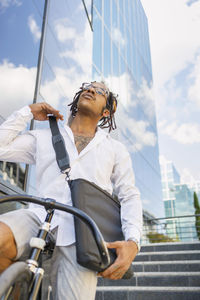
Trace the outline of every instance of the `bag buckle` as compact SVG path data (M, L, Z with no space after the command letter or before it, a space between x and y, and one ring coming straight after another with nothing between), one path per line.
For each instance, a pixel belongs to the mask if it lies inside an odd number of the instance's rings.
M69 173L71 169L71 167L67 168L66 170L62 171L61 172L61 173L66 175L65 180L69 183L70 182L70 178Z

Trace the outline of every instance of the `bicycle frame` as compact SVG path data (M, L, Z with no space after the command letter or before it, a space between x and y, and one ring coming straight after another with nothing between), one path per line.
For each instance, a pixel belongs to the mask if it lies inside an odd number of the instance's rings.
M50 230L50 225L55 209L63 211L70 213L79 218L88 225L93 234L96 244L98 248L102 263L102 267L106 268L110 264L110 259L108 251L102 235L99 230L96 224L87 214L80 210L74 207L57 202L53 199L49 198L45 199L37 197L25 195L14 195L8 196L0 197L0 204L2 203L15 201L19 202L23 202L34 203L45 207L47 214L44 222L39 229L37 237L33 237L30 242L30 245L32 249L30 257L26 262L29 268L33 275L33 279L31 285L31 292L29 296L29 300L36 300L44 273L44 270L38 266L38 262L40 255L41 251L43 250L46 243L46 239L47 235Z

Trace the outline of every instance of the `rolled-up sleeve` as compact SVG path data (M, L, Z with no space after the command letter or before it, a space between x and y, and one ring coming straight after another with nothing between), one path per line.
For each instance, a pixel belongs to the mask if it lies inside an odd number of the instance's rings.
M23 133L22 132L26 129L29 122L33 117L29 106L26 106L19 110L15 112L7 118L5 122L0 126L0 160L4 161L15 162L19 162L31 164L35 163L36 143L34 134L30 131Z
M115 158L115 162L111 179L114 185L114 192L118 197L121 204L121 216L122 228L126 241L130 238L134 238L139 241L141 237L142 231L142 205L140 197L140 191L136 188L135 183L135 179L130 156L124 145L120 143L115 147L116 151Z

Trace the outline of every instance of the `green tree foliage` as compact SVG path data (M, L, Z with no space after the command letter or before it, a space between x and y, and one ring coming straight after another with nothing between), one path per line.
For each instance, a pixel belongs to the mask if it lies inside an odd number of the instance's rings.
M196 214L195 219L196 219L195 222L196 229L198 238L200 240L200 207L198 198L196 192L194 192L193 196L194 200L195 216ZM198 214L199 216L197 216Z
M148 239L149 237L149 242L152 243L156 243L171 242L175 242L179 241L178 237L177 239L170 238L169 236L156 232L149 232L147 235Z

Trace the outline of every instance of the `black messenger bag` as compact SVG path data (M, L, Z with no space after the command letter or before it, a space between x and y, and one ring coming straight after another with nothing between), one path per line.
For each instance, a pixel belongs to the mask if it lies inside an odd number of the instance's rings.
M83 211L93 219L99 228L106 242L111 242L124 240L124 238L121 227L120 210L120 203L107 192L95 184L91 182L81 178L73 180L69 180L69 175L70 167L68 154L66 150L64 140L59 130L56 119L55 117L50 116L49 118L52 135L52 141L54 149L56 153L56 158L58 165L62 172L65 172L68 178L69 187L70 187L73 206ZM76 246L76 250L77 262L82 266L95 271L100 272L104 270L101 266L101 260L97 246L92 233L86 224L76 217L74 219L75 224ZM110 256L110 265L114 262L117 256L116 255L115 249L108 249ZM130 279L133 275L132 264L123 277L123 279Z

